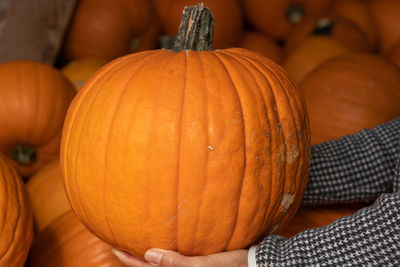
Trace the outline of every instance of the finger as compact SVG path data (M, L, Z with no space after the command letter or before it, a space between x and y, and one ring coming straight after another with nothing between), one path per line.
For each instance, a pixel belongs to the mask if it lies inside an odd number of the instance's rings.
M163 267L189 267L190 265L190 258L189 258L178 253L174 251L157 249L151 249L147 251L146 250L145 257L144 255L146 261L153 265Z
M118 259L120 261L125 265L129 267L151 267L153 266L129 254L113 248L112 247L111 251Z

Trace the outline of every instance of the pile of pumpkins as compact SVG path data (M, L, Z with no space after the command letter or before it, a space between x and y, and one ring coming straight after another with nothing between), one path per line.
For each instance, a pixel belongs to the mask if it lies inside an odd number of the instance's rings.
M202 255L231 249L244 248L256 243L266 234L279 234L289 237L311 227L320 227L357 210L362 206L300 207L309 169L309 146L355 133L400 116L400 0L202 0L213 13L215 20L213 51L189 51L173 52L169 50L177 32L184 6L197 5L197 0L79 0L55 66L24 60L0 64L0 208L0 266L48 267L53 266L124 266L111 254L111 246L142 256L145 249L154 246L177 250L185 255Z

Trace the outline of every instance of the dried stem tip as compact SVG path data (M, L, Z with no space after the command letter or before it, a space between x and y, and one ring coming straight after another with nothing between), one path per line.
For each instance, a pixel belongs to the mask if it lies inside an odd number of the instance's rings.
M212 45L214 26L214 19L211 12L209 8L204 7L203 3L199 3L198 5L185 7L183 13L178 32L177 36L175 40L173 51L178 52L184 50L204 51L208 51L212 50Z

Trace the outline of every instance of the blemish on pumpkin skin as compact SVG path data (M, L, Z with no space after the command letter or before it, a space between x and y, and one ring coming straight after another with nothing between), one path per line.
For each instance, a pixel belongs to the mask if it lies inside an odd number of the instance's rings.
M208 148L210 151L214 151L214 147L213 147L210 145L209 144Z
M293 163L299 155L299 150L297 146L292 144L293 145L287 145L287 152L286 159L289 164Z
M166 224L168 224L175 220L177 216L178 215L175 215L171 217L167 220Z
M290 194L285 193L282 198L281 205L283 208L283 210L287 210L291 204L293 200L294 196Z
M271 229L269 233L272 234L278 229L279 225L279 223L278 223L274 225Z

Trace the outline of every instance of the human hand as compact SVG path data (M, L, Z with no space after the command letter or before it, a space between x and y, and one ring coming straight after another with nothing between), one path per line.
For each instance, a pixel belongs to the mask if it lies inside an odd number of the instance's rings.
M147 250L144 256L146 261L143 261L127 253L113 249L112 251L122 263L130 267L152 267L156 266L163 267L222 267L248 267L247 260L248 250L237 250L219 253L206 256L196 256L192 257L184 256L174 251L167 250L153 249Z

